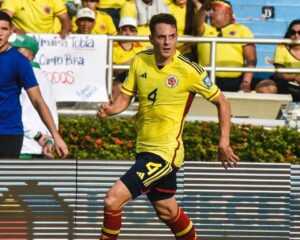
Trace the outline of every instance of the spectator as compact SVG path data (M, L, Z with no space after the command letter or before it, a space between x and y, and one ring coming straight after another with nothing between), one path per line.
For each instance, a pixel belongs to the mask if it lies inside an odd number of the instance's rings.
M196 35L208 37L221 37L244 38L252 38L253 35L249 28L243 25L235 23L231 3L225 0L213 0L215 1L205 0L202 6L196 15L194 23L194 30ZM254 44L250 43L238 43L234 44L228 43L218 43L216 51L216 67L255 67L257 62L256 57L256 49ZM224 91L237 91L241 90L248 93L251 89L253 74L252 72L246 72L243 74L240 72L216 72L216 84ZM198 63L206 67L210 65L210 43L197 43L198 55ZM205 22L206 15L209 8L210 10L209 15L210 25Z
M193 19L196 12L200 9L201 5L201 3L197 0L174 0L167 6L170 10L172 15L176 18L178 27L178 35L181 36L187 35L192 35L192 29ZM195 44L191 43L179 43L178 46L178 50L184 55L190 59L190 60L197 61L196 53Z
M118 27L120 19L120 11L121 7L126 3L124 2L133 1L131 0L100 0L98 7L99 7L101 11L108 13L112 18L116 27Z
M134 0L136 1L127 2L124 4L121 10L120 15L121 18L126 17L132 17L137 19L137 24L138 26L137 31L138 35L149 36L150 34L149 25L151 17L156 14L161 13L170 13L169 9L165 3L161 0ZM147 47L152 47L152 45L148 42L144 42L143 45Z
M91 34L93 29L95 25L95 12L89 8L83 8L78 10L77 15L76 21L77 31L74 33L83 34Z
M291 94L294 101L300 102L300 73L283 73L275 72L275 74L266 80L265 84L257 85L264 90L264 92L270 93ZM273 62L275 68L300 68L300 44L281 44L276 47L274 55L274 64ZM300 18L292 21L289 25L285 34L284 38L290 39L294 41L300 41Z
M130 64L134 56L139 52L146 49L139 42L127 41L119 41L114 43L113 50L113 63L116 64ZM123 17L125 18L122 18L119 24L118 33L120 35L135 36L137 33L137 22L135 18L127 17ZM113 84L113 99L117 96L120 90L120 87L127 75L128 71L119 71L115 70L114 72L114 76L116 76L115 80Z
M54 144L52 137L48 133L47 127L45 126L31 102L25 90L23 88L21 92L20 98L22 109L22 118L24 133L23 145L22 146L20 158L24 159L33 158L43 158L44 154L47 158L52 156L48 156L48 152L52 152L53 142ZM54 120L56 127L58 127L58 117L56 105L56 99L54 91L52 84L44 75L41 71L39 64L36 62L32 62L39 48L38 43L34 38L24 34L25 35L18 35L14 41L10 43L10 44L18 49L18 51L30 61L33 68L34 74L36 78L40 88L42 96L48 106ZM43 147L44 147L49 150L43 152Z
M0 73L0 158L18 158L21 150L24 132L22 122L22 111L20 103L20 95L22 86L25 89L32 103L37 110L41 118L53 137L55 144L55 149L60 157L65 157L69 153L66 145L60 136L56 128L55 124L48 107L45 103L40 91L38 84L34 75L32 67L27 59L13 47L9 44L8 40L13 31L12 24L12 20L9 15L2 11L0 11ZM44 149L50 157L52 153Z
M71 31L71 22L68 16L66 6L62 0L47 0L39 1L38 5L35 1L30 0L4 0L2 5L2 9L13 19L14 31L19 34L26 33L54 33L55 17L59 19L62 26L59 33L62 38L65 38L67 34Z
M94 27L92 31L92 34L106 34L113 35L117 34L117 31L112 19L110 15L104 12L97 10L98 0L82 0L82 6L85 7L89 8L95 12L96 20L95 26ZM73 18L73 32L76 32L77 30L76 23L75 25L76 19L77 18Z

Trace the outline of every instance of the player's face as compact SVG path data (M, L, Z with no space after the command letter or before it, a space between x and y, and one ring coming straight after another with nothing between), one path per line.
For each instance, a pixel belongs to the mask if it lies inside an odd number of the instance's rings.
M172 58L176 51L177 39L177 31L175 27L171 25L163 23L160 23L156 25L154 33L150 37L150 41L153 46L155 54L156 62L158 64L166 64L172 61Z
M91 19L87 18L81 18L83 19L78 19L76 23L78 28L77 33L84 34L89 34L91 33L93 28L95 24L95 21Z
M0 52L6 49L9 45L8 40L9 38L12 33L12 28L9 23L8 21L0 20Z

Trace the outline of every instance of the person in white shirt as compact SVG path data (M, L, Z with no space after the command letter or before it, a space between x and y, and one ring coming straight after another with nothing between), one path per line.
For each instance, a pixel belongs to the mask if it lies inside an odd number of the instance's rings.
M47 129L47 128L40 118L38 113L32 104L25 90L23 88L20 96L20 100L22 107L22 119L24 131L24 136L23 143L20 156L21 159L40 158L44 158L45 157L50 158L53 156L48 154L47 155L47 151L43 151L43 146L52 149L54 142ZM39 49L38 42L34 38L24 34L16 36L16 39L10 44L13 46L31 62L35 76L39 85L41 92L43 98L48 106L54 120L57 129L58 127L58 117L55 92L52 84L46 77L42 72L38 63L33 61L35 56Z

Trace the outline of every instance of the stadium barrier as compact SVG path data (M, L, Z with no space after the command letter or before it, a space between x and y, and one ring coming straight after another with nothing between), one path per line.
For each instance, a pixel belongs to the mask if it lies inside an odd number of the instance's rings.
M178 174L178 189L176 197L182 208L189 214L202 240L235 240L239 239L256 240L296 240L300 238L300 165L260 163L240 163L236 168L225 170L219 162L193 162L187 161ZM29 240L33 239L40 240L95 240L99 238L102 221L103 200L108 189L131 165L132 161L74 160L48 160L44 159L36 160L9 160L1 159L0 164L0 240ZM124 209L122 229L119 239L147 240L173 239L171 232L156 216L151 206L144 196L128 204Z
M229 93L225 93L231 104L233 113L232 115L234 122L240 122L240 118L244 122L256 125L277 126L286 124L285 120L280 119L282 109L289 109L292 102L292 98L290 95L280 94L268 94L246 93L239 92L237 93ZM281 72L299 72L299 69L279 69L275 70L273 66L265 67L248 68L216 67L215 61L216 49L216 44L219 42L234 43L240 42L245 43L251 42L257 44L266 44L295 43L287 39L263 39L229 38L217 38L195 37L179 37L179 42L210 42L212 46L211 51L211 66L204 68L209 71L210 77L214 82L216 71L237 71L244 72L251 71L257 73L269 73L270 75L276 71ZM113 70L125 70L130 67L127 65L121 65L113 64L113 47L114 41L147 41L149 37L141 36L108 36L107 63L107 89L110 94L112 90ZM210 118L213 119L217 116L214 107L210 104L206 103L201 97L197 95L191 108L189 115L189 118L201 120ZM80 104L77 104L77 109L63 108L59 108L59 113L63 115L96 115L97 106L94 104L81 104L85 107L80 108ZM122 115L129 116L135 114L136 106L133 104L129 110Z

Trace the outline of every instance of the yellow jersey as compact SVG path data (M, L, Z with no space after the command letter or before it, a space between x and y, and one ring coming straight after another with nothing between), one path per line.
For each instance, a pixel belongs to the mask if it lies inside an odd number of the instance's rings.
M102 11L96 11L96 22L91 34L101 34L116 35L117 33L117 31L112 18L110 15ZM74 17L72 19L72 32L74 32L74 34L77 30L76 19L78 18Z
M3 2L2 7L3 10L8 10L13 13L13 22L14 26L26 32L33 33L53 33L54 27L54 17L66 12L67 10L64 0L41 0L37 1L27 0L9 0Z
M132 1L130 0L100 0L98 6L100 8L114 8L119 9L126 3L124 2Z
M274 63L280 64L287 68L300 68L300 60L291 54L286 45L280 45L276 47L274 55Z
M216 67L244 67L243 47L248 43L238 43L234 44L228 43L218 43L216 49ZM253 38L253 35L249 28L244 25L238 24L230 24L221 29L222 37L231 38ZM210 66L210 43L197 43L198 59L198 63L203 66ZM209 25L205 23L205 31L202 37L217 37L220 33L216 28ZM239 72L216 72L216 77L233 78L238 77L243 73Z
M153 49L149 49L141 52L136 55L130 67L127 79L124 82L121 91L130 96L139 95L139 107L137 115L137 144L136 148L137 152L151 152L160 156L175 168L180 168L183 162L184 154L184 149L181 135L183 130L185 119L196 92L211 102L221 93L217 86L211 82L206 72L202 67L195 63L191 62L177 51L173 58L173 62L159 69L156 64Z
M133 44L132 48L128 51L123 48L119 43L120 42L114 42L113 49L113 63L116 64L125 64L132 60L136 54L146 49L145 48L144 46L137 42L133 42Z

